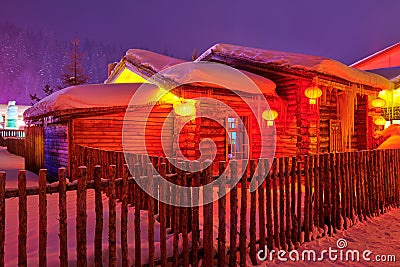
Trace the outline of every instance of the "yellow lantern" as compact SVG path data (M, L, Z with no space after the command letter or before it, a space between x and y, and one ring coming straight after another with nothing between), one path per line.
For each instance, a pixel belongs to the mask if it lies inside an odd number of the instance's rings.
M322 94L322 90L319 88L315 86L306 89L305 94L310 100L309 99L309 103L313 105L316 104L316 99L318 99Z
M195 116L196 114L196 108L194 104L186 101L181 103L180 103L174 107L175 113L180 116Z
M269 126L273 126L274 125L274 121L278 116L278 112L274 110L271 109L270 111L269 109L262 112L262 118L267 121L267 125Z
M374 122L376 125L380 126L384 126L386 123L385 117L384 119L382 116L378 117Z
M386 105L386 101L383 99L378 97L378 98L375 99L371 101L371 106L377 108L381 108L385 106Z

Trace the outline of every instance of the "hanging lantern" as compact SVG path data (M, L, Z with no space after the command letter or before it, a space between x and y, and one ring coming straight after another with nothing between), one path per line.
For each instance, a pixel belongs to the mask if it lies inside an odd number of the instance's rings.
M377 108L381 108L385 106L386 105L386 101L383 99L378 97L378 98L375 99L371 101L371 106Z
M196 112L196 108L194 104L186 101L181 103L180 103L175 106L174 109L176 114L180 116L195 116Z
M385 117L384 119L382 116L378 117L374 122L376 125L380 126L384 126L386 123Z
M278 112L274 110L266 109L268 110L263 111L262 116L263 119L267 121L267 126L272 126L274 125L274 121L278 116Z
M322 90L319 88L315 86L306 89L305 93L306 97L310 98L309 103L312 105L316 104L316 100L322 95Z

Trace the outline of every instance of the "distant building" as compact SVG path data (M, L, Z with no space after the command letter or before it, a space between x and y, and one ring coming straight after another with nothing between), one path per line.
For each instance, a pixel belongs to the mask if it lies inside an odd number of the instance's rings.
M385 99L385 104L382 108L383 113L382 115L386 122L385 128L392 124L400 124L400 42L383 49L358 61L352 64L351 67L352 67L378 74L387 78L392 82L392 87L386 90L382 90L379 94L379 98ZM371 99L372 102L375 99Z
M16 111L17 119L15 126L14 123L10 125L7 124L7 120L9 109L9 104L13 104L14 103L10 103L8 104L0 104L0 128L2 129L7 128L18 129L24 126L23 119L23 114L30 106L19 105L15 105L14 110L15 113ZM11 101L9 102L13 102L15 101Z

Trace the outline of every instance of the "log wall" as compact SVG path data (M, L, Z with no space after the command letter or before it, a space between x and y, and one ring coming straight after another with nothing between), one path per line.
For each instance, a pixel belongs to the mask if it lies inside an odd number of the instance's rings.
M48 171L48 178L56 180L58 176L58 169L62 167L68 168L68 144L69 146L68 137L68 128L67 123L51 124L44 127L44 149L45 167Z
M122 134L124 123L126 132L125 139L125 148L130 150L132 153L143 154L146 152L141 149L144 145L145 141L149 155L163 155L161 143L162 138L164 141L165 149L172 153L172 142L171 138L173 131L173 117L166 118L172 107L170 106L156 108L152 111L151 116L146 119L144 114L150 110L147 108L141 109L131 113L125 120L125 112L121 112L113 114L102 115L73 119L73 144L109 150L119 151L123 151L123 138ZM146 139L144 139L142 128L146 122Z

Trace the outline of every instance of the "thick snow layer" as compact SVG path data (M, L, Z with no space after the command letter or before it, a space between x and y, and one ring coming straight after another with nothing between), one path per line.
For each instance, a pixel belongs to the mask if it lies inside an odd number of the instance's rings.
M216 44L200 56L196 61L202 61L208 56L214 53L241 60L248 60L252 62L264 64L270 64L302 70L319 72L324 74L341 78L351 82L366 85L383 89L390 89L390 83L386 78L372 73L368 73L357 69L346 66L346 65L334 60L322 57L300 54L267 50L227 44Z
M258 75L245 71L237 70L223 65L212 63L209 64L201 62L199 63L190 63L177 65L173 68L164 70L160 74L169 79L181 84L205 85L206 86L221 88L225 88L252 94L260 94L260 92L266 95L273 95L277 96L275 92L276 85L273 81Z
M65 89L58 91L42 100L29 109L25 111L24 116L27 118L34 117L50 113L56 111L85 108L110 107L127 106L138 88L142 85L145 90L142 90L142 96L143 101L136 102L137 105L142 104L146 104L154 100L154 95L160 88L150 84L94 84L92 85L85 85L69 87Z
M126 52L125 58L132 63L136 65L140 65L151 69L156 73L166 68L185 62L184 60L174 58L153 52L145 50L137 49L131 49Z
M400 136L400 125L398 124L393 124L381 132L381 136L386 138L387 137L396 136L394 135Z
M380 149L393 149L400 148L400 125L396 124L392 124L386 129L381 132L380 135L381 136L385 138L388 138L377 148Z
M395 135L391 136L382 143L378 148L379 149L395 149L400 148L400 135Z

